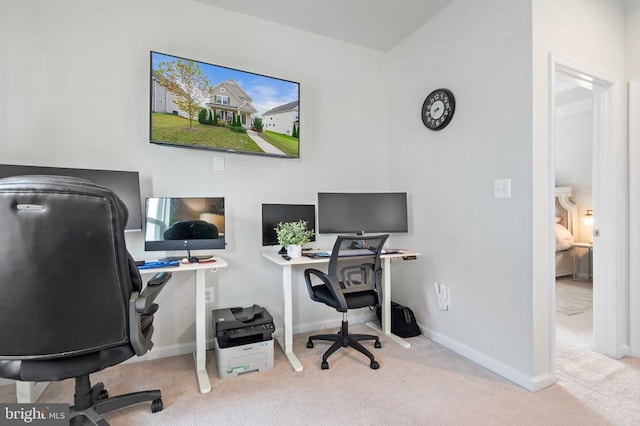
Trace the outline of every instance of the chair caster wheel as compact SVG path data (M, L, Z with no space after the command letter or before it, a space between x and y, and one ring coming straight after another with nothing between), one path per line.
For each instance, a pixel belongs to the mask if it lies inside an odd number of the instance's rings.
M163 403L161 399L159 398L154 400L153 399L151 406L151 412L154 413L161 411L162 411L163 407Z
M307 348L313 348L314 346L314 345L312 341L308 341L306 345Z
M379 349L380 348L382 347L381 343L378 341L376 341L374 345L374 347Z
M324 370L329 369L329 365L328 362L324 361L321 364L321 368Z
M98 395L98 400L107 399L109 396L108 391L106 389L102 389Z
M372 361L370 364L370 368L373 369L378 369L379 367L379 363L376 361Z

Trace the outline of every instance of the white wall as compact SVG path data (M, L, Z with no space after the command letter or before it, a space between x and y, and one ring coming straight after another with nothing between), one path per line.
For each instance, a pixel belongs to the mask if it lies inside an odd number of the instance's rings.
M281 306L281 270L263 258L261 245L261 202L316 203L317 191L387 190L386 123L377 88L382 87L384 54L190 1L154 0L77 1L11 0L0 3L0 32L2 63L0 70L0 162L5 163L130 170L139 170L143 196L188 196L211 195L226 197L228 249L217 253L230 263L230 268L206 277L208 286L216 284L217 306L246 306L255 303L264 305L278 318ZM158 51L300 82L301 86L301 159L289 160L156 146L149 143L149 50ZM172 346L194 341L192 276L176 273L168 289L161 294L153 354L185 348ZM339 323L341 315L309 300L300 272L296 270L294 321L299 329ZM128 248L136 258L153 258L157 253L144 253L142 233L127 234ZM225 172L213 172L213 155L225 157ZM318 243L330 246L334 236L323 236ZM366 174L357 167L366 161Z
M413 307L419 322L434 339L528 388L532 388L531 239L531 9L529 1L495 0L484 2L456 0L389 53L389 72L393 87L393 105L402 105L403 114L396 114L389 124L390 187L407 187L413 195L413 234L408 236L405 245L420 250L424 256L413 268L395 268L394 299ZM420 109L427 94L440 87L450 88L456 99L456 112L448 127L438 132L429 131L421 122ZM438 310L434 290L434 281L450 287L451 305L448 311ZM494 179L511 178L512 199L494 199Z

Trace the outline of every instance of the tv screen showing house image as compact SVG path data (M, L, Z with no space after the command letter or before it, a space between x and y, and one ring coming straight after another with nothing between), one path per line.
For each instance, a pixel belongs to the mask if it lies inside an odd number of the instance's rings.
M299 103L299 83L152 51L150 75L150 142L161 145L285 158L298 158L300 146Z

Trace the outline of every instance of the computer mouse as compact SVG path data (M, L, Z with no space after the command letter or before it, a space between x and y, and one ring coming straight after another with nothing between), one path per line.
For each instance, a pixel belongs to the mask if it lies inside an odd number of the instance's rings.
M188 262L191 263L197 263L199 262L199 258L194 256L190 256L189 258L188 256Z

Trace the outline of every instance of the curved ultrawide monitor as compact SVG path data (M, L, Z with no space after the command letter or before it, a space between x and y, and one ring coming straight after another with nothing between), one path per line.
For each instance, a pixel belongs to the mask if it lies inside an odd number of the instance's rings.
M403 192L372 192L370 193L318 193L318 225L320 233L355 233L360 234L376 232L393 233L401 233L408 232L407 203L407 194Z
M151 197L146 199L145 206L145 251L192 250L225 249L224 197Z

